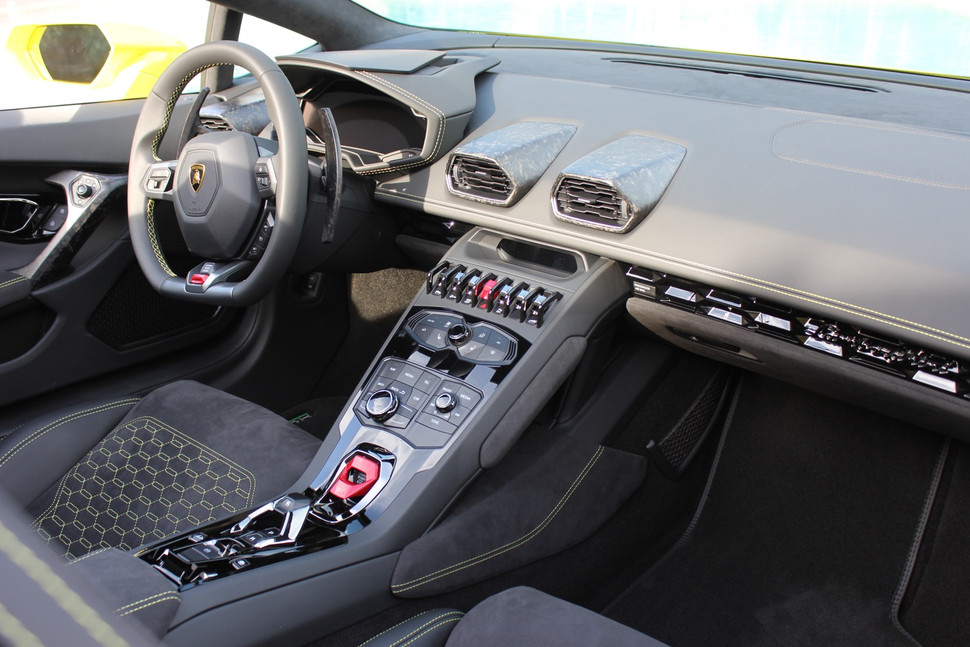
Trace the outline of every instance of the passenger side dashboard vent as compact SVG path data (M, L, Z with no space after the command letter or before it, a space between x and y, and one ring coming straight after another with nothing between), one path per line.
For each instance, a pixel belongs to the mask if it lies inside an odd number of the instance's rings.
M459 146L450 157L446 181L448 190L456 196L498 206L511 206L531 189L566 145L576 130L574 125L545 122L520 122L485 135Z
M574 177L565 177L560 181L555 197L557 212L571 218L614 228L623 228L629 218L625 201L620 197L615 188L605 182Z
M559 220L596 229L618 233L628 232L651 212L663 195L686 154L686 149L678 144L641 135L628 135L596 150L581 158L562 171L553 189L552 204L554 214Z

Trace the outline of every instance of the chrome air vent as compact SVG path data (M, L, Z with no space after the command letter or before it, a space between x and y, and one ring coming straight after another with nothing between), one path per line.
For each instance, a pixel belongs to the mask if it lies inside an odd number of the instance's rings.
M231 131L235 129L231 125L223 116L210 115L200 115L200 124L206 129L210 131Z
M501 129L465 143L456 149L450 158L446 180L449 191L460 197L499 206L510 206L532 188L576 131L576 126L544 122L522 122Z
M489 159L473 157L465 154L457 154L453 156L449 173L450 185L453 192L483 200L505 203L512 194L513 189L511 180L495 161Z
M605 182L569 177L565 177L560 182L555 195L556 209L557 213L579 220L619 229L625 226L629 218L625 202L618 194L615 188Z
M552 205L555 216L564 221L606 231L624 233L636 226L656 206L683 160L686 149L678 144L641 135L629 135L604 146L581 158L562 171L552 193Z

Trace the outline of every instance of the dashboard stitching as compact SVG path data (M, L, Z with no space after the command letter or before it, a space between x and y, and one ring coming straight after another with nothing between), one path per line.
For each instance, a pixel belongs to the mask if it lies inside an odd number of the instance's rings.
M391 166L386 169L378 169L362 171L359 174L377 174L403 170L423 165L435 159L440 149L446 126L447 118L440 109L423 99L381 77L364 71L359 71L359 74L400 93L426 107L436 114L439 118L436 140L429 159L413 162L407 164Z
M781 159L812 166L862 174L868 176L907 182L937 188L960 190L970 190L970 186L964 185L939 182L908 176L875 171L854 167L810 160L784 154L778 151L775 145L777 136L784 131L801 125L822 123L845 126L850 126L908 134L930 136L948 140L967 143L967 139L948 135L915 129L909 129L894 127L879 127L838 120L810 119L799 121L780 127L771 135L769 148L772 154Z
M650 256L695 269L711 275L718 276L787 296L863 317L964 348L970 349L970 344L957 341L970 342L970 338L854 304L780 284L657 252L641 250L617 243L611 245L642 256ZM422 205L428 203L489 217L518 222L506 217L462 206L460 207L428 198L421 199L385 189L377 189L374 193ZM576 231L572 236L600 244L604 242ZM559 233L559 230L535 223L530 223L533 227Z

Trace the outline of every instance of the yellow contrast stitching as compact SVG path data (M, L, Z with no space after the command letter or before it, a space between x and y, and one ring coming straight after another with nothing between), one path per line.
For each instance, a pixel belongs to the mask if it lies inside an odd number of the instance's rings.
M166 105L166 108L162 123L153 140L151 150L153 156L156 161L162 161L157 152L162 139L169 126L172 113L179 97L187 84L196 76L203 71L210 68L220 66L234 65L235 64L222 62L224 63L213 63L198 67L187 74L181 79L174 89Z
M122 606L115 610L115 613L120 613L134 606L136 606L155 599L176 594L174 591L167 591L155 594Z
M44 647L43 644L36 635L32 632L1 603L0 604L0 634L8 640L16 647Z
M425 585L430 582L455 573L493 558L520 547L537 536L549 525L562 509L591 470L604 451L603 446L599 446L586 465L560 500L540 524L521 537L480 555L472 557L434 572L392 587L392 592L402 592Z
M399 641L389 646L390 647L406 647L426 635L450 623L461 621L461 616L455 616L443 620L432 626L425 625L426 629L417 634L412 637L403 643Z
M97 642L106 646L126 646L127 644L115 631L96 611L86 604L82 598L68 586L66 582L58 575L28 547L22 542L0 521L0 549L62 609Z
M68 560L67 564L71 566L77 563L86 559L100 554L108 551L112 549L112 547L104 547L78 557Z
M155 227L154 216L155 199L149 199L147 203L146 216L146 224L152 249L161 268L170 276L175 277L176 275L171 269L166 260L159 244Z
M188 82L204 70L217 66L234 65L230 63L214 63L196 68L183 77L176 86L166 105L162 123L152 142L151 151L153 158L157 161L162 161L158 154L158 148L170 124L170 119L177 101ZM154 206L156 202L152 199L148 199L146 210L146 224L152 249L161 267L168 275L173 277L178 276L170 269L158 242L154 222Z
M54 429L62 425L93 414L105 412L112 409L134 404L140 401L136 398L131 398L72 413L48 424L33 432L25 438L20 441L3 456L0 460L0 469L16 454L28 445Z
M960 342L955 340L970 342L970 338L965 337L924 324L847 302L780 284L650 250L637 249L618 243L611 243L615 247L625 249L639 255L657 258L710 275L755 287L810 303L827 307L918 334L970 350L970 344ZM518 222L513 219L463 206L458 207L429 198L420 199L396 191L378 188L374 194L423 206L429 203L490 218ZM572 237L586 240L603 245L603 241L573 232ZM530 226L561 234L559 230L530 222Z
M363 175L385 173L408 169L426 164L435 159L442 143L447 120L443 112L438 107L383 78L368 72L360 71L359 74L404 95L434 112L439 118L438 130L436 136L436 140L429 159L400 165L394 165L384 169L377 169L359 172Z
M234 494L245 498L245 503L240 506L229 506L224 503L221 507L225 510L232 511L252 506L256 488L256 478L252 472L213 449L159 420L149 416L142 416L131 420L115 428L113 432L123 428L129 429L133 435L137 432L131 426L141 423L150 423L169 433L175 441L196 447L202 453L217 458L234 470L244 479L248 479L251 485L247 490L238 485ZM70 498L76 491L69 486L69 481L74 480L80 481L81 490L88 479L82 480L78 473L80 467L85 459L74 466L59 482L56 494L48 508L34 519L30 526L37 529L42 539L50 542L56 538L67 546L68 557L71 557L78 543L82 549L89 549L98 544L83 537L75 541L61 534L56 536L41 526L50 519L56 526L60 518L58 511L67 499L67 505L70 510ZM200 514L199 525L215 519L214 509L206 508L210 516L202 519ZM118 547L125 548L132 548L124 538ZM130 478L131 482L146 488L137 478ZM132 501L129 501L125 515L131 510ZM147 432L153 435L158 432L148 427ZM159 538L163 537L156 531L152 536ZM166 454L159 452L159 456L171 459ZM92 450L93 451L102 446L104 440Z
M15 284L28 280L27 277L19 276L14 278L7 280L0 284L0 289L2 289Z
M411 617L391 627L362 643L357 647L363 647L397 628L402 626L429 612L422 612ZM437 616L426 622L423 626L416 629L400 640L403 640L412 635L415 631L419 631L430 624L452 615L458 614L456 619L460 619L464 614L459 611L448 611ZM430 612L433 613L435 609Z
M157 604L169 601L180 601L179 596L174 592L169 592L165 596L137 607L128 610L122 613L119 613L120 609L116 612L121 617L134 613Z

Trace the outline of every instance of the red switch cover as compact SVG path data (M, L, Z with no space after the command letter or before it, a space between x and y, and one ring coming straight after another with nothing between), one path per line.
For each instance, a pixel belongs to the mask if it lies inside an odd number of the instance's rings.
M328 492L336 498L343 500L360 498L366 494L374 485L377 481L380 473L380 464L375 460L360 453L352 457L342 470Z

